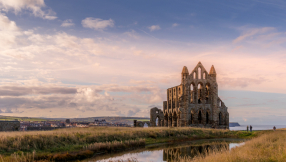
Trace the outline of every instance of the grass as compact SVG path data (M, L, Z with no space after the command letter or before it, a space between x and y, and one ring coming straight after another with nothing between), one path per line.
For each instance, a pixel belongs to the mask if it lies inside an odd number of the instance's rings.
M31 121L36 122L45 121L49 121L47 120L49 119L39 118L24 117L20 117L6 116L0 116L0 121L12 121L16 120L21 121ZM48 120L50 121L55 121L57 120Z
M142 121L150 121L150 119L128 119L126 120L135 121L133 120Z
M281 161L282 162L286 161L286 131L278 130L278 131L267 133L246 142L245 141L245 145L235 148L230 151L227 148L223 149L212 150L206 155L199 155L193 159L187 158L182 158L177 161L203 162L218 162L216 161L225 162L258 162L256 161L265 162L277 162Z
M157 127L143 128L114 127L113 127L93 127L89 128L73 128L61 129L50 131L13 132L0 132L0 154L7 156L15 152L31 153L35 150L37 154L42 156L46 155L55 154L61 152L80 152L85 147L95 143L105 143L119 141L123 142L128 141L143 139L146 145L151 144L168 142L178 140L206 139L217 138L250 138L255 137L266 132L266 131L247 132L243 131L237 131L221 130L197 128L184 127L178 128Z

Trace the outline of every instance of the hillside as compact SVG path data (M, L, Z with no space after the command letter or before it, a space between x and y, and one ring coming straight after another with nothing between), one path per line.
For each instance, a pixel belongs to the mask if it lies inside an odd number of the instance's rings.
M104 119L108 122L115 123L122 123L133 124L133 120L143 121L147 121L151 120L149 118L135 117L96 117L78 118L50 118L32 117L25 117L7 116L0 116L0 121L6 120L9 121L13 120L24 121L61 121L65 121L66 119L70 119L72 123L73 122L93 122L95 119L100 120Z

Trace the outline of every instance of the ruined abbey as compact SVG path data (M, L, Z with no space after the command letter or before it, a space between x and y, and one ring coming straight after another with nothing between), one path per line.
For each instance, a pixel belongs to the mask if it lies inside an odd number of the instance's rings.
M195 68L189 73L188 68L184 65L181 75L181 84L177 86L167 89L167 101L163 101L163 111L157 108L152 108L150 111L150 126L180 127L190 126L191 127L203 127L208 128L229 129L229 114L225 105L222 101L218 96L218 85L216 79L216 72L214 66L211 67L209 74L200 61Z

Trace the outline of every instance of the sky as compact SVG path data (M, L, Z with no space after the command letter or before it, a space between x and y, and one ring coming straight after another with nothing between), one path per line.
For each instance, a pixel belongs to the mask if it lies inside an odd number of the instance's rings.
M286 121L286 25L286 2L281 0L243 0L239 1L213 0L190 1L184 0L173 1L167 0L131 0L119 1L115 0L103 1L87 0L83 1L75 0L0 0L0 115L63 118L107 116L122 116L149 117L149 109L155 106L162 109L162 104L166 99L166 89L180 84L181 73L183 66L187 66L190 72L200 61L208 70L213 64L216 70L219 92L219 96L228 108L230 116L230 122L238 122L242 124L278 124L283 125Z

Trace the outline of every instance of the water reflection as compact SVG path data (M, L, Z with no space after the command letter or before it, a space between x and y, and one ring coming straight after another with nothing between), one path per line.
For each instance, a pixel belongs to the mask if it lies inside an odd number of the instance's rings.
M243 144L243 140L237 139L215 139L211 140L207 140L187 141L179 143L167 144L163 144L150 146L145 148L132 151L118 153L112 154L98 155L91 159L85 160L90 162L97 161L111 161L122 160L126 161L128 159L134 158L141 162L151 161L155 162L160 161L170 162L180 158L188 157L192 158L199 154L205 155L208 151L213 150L227 149L229 150L232 148Z
M227 143L223 143L225 144L214 144L198 146L188 146L173 148L167 148L163 149L163 161L167 161L167 162L176 160L182 158L187 157L194 158L197 154L205 155L208 151L213 150L229 149L229 144Z

